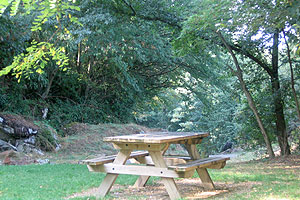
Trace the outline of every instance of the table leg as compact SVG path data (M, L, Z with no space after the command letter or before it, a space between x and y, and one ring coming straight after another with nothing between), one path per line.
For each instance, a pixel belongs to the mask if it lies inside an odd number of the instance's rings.
M149 180L150 176L139 176L139 178L138 178L133 186L135 188L144 187L148 180ZM149 158L151 157L146 156L148 157L143 157L135 159L141 164L145 164L147 165L149 164L153 164L152 159Z
M204 188L212 190L215 190L215 187L213 181L212 181L210 176L206 168L197 168L196 170L201 180L204 187ZM201 159L201 157L197 149L195 144L186 144L186 147L189 154L192 159Z
M151 177L149 176L139 176L139 177L133 186L133 187L137 188L140 187L144 187L149 179ZM146 158L145 160L145 157L139 160L139 162L140 160L142 164L153 164L153 160L152 162L147 160ZM161 152L161 155L164 155L170 145L171 144L167 144Z
M144 187L148 180L149 180L150 176L139 176L139 177L133 186L135 188Z
M162 181L164 184L169 195L171 199L171 200L180 199L181 197L176 184L173 178L166 178L162 177ZM161 152L159 151L149 151L149 153L156 167L160 167L167 168L167 166L164 160Z
M118 176L118 174L107 174L103 181L102 182L99 188L99 193L98 191L97 197L103 197L109 192L111 188ZM130 155L132 150L123 150L121 149L114 161L113 163L115 164L119 164L124 165L128 159Z

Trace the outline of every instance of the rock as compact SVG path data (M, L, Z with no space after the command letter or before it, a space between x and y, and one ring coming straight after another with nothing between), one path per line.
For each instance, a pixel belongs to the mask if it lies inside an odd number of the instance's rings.
M18 152L11 150L7 151L5 151L0 153L0 157L1 163L2 163L6 165L11 165L15 164L15 163L12 158L18 157L17 156Z
M0 155L0 166L1 164L10 165L20 165L31 164L36 162L34 158L29 157L29 156L23 153L18 152L11 150L9 151L1 152Z
M38 148L31 144L25 143L24 140L17 140L16 146L18 151L18 152L22 152L26 154L29 154L34 153L40 155L44 155L44 153Z
M18 139L20 138L24 138L32 136L37 134L38 132L39 127L37 126L33 123L28 120L27 120L21 116L8 114L4 114L0 113L0 131L10 136Z
M21 116L12 114L0 113L0 139L7 143L16 147L13 149L20 152L29 153L35 153L43 156L43 151L58 151L61 147L58 140L58 137L55 130L50 126L42 122L34 122ZM0 145L0 151L12 149L6 144L3 144L2 150Z
M12 165L13 164L10 158L11 157L6 157L3 162L4 165Z
M9 150L7 151L1 152L0 155L0 159L2 159L2 160L6 157L14 157L19 153L13 150Z
M13 128L8 126L4 124L3 124L1 128L3 132L10 135L14 135L15 132Z
M41 165L46 164L50 164L50 161L47 159L37 159L36 162Z
M36 140L35 136L30 136L29 138L24 140L24 142L30 144L34 145Z
M3 152L1 151L13 150L17 150L16 147L15 147L12 145L2 140L0 140L0 151Z
M9 141L13 143L14 143L15 139L15 138L8 134L6 132L4 129L4 128L1 124L0 122L0 139L4 141Z

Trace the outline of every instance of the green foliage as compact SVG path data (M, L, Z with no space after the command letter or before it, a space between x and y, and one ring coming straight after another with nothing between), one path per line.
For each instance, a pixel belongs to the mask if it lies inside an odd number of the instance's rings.
M92 123L109 122L136 122L153 127L157 127L175 131L179 130L190 131L208 131L212 134L207 143L216 153L226 141L241 142L250 146L260 144L262 140L253 115L249 110L245 97L228 67L233 65L232 60L224 50L215 31L221 31L230 45L235 45L243 52L247 52L270 65L270 47L272 28L286 26L286 32L293 54L293 61L295 65L296 88L299 87L299 73L296 55L299 38L297 26L299 23L297 1L217 1L205 0L200 2L183 0L175 1L118 1L100 0L92 1L82 0L74 2L68 1L53 1L13 0L1 2L0 31L0 82L0 110L9 111L41 119L43 108L49 108L47 119L49 124L56 128L75 121ZM259 112L269 133L274 133L274 120L271 89L268 74L255 63L240 53L238 59L243 69L245 81L258 106ZM289 90L286 51L282 50L281 55L280 81L284 84L281 90L285 96L285 103L287 116L286 120L294 119L294 105Z
M36 17L33 23L31 30L34 31L42 30L42 24L46 23L50 18L55 17L58 22L60 22L61 18L64 17L68 17L70 21L70 22L74 23L78 25L81 25L78 21L76 17L72 16L68 11L73 10L80 11L80 9L78 6L72 5L70 0L68 1L58 0L52 1L48 0L50 1L44 1L40 2L38 6L36 4L38 3L35 1L33 1L29 4L33 5L33 9L37 11L39 11L40 14ZM58 28L62 28L57 26L56 26ZM68 32L67 30L64 31Z
M56 65L64 71L68 69L66 67L68 64L68 59L65 53L65 49L62 47L55 48L54 45L47 42L42 42L38 43L34 41L30 44L32 45L25 50L29 53L25 53L27 54L22 53L14 58L14 62L0 71L0 76L6 75L12 71L15 76L18 80L19 83L23 75L25 79L30 79L30 75L33 73L37 73L40 74L44 73L44 69L47 65L50 60L56 63Z
M31 17L26 16L22 17L18 16L14 17L15 18L10 17L8 13L6 13L0 17L0 70L1 70L6 66L10 65L12 61L14 56L24 51L26 47L27 43L26 41L30 39L31 35L30 30L29 32L30 27L28 27L28 22L30 25L31 21ZM23 33L21 34L18 33Z
M229 141L235 144L240 142L238 134L241 130L237 117L238 115L237 110L240 96L237 93L231 94L232 90L231 86L234 82L230 76L225 75L221 76L222 70L222 64L208 57L198 62L201 68L185 68L191 73L185 72L180 81L181 87L164 91L151 100L147 102L146 106L139 108L136 114L137 122L150 127L164 128L171 131L206 131L210 132L210 137L203 142L205 144L198 148L209 154L220 152L225 143ZM209 67L214 62L215 69L210 71Z
M41 150L46 151L55 151L56 149L57 141L58 143L56 136L57 138L57 134L56 132L50 125L46 124L43 122L35 122L35 124L39 126L38 135L37 133L36 142L36 146L40 148Z

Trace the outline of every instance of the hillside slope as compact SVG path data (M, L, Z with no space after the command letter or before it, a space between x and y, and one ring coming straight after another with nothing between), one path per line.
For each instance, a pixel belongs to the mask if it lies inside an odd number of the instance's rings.
M150 129L145 127L134 124L101 124L95 125L79 123L73 123L64 128L65 137L60 138L60 142L62 146L58 152L52 153L48 153L44 156L48 159L53 162L76 162L82 159L91 158L97 156L111 155L116 153L116 151L110 143L103 142L103 137L109 136L122 135L135 134L143 132L153 131L155 129Z

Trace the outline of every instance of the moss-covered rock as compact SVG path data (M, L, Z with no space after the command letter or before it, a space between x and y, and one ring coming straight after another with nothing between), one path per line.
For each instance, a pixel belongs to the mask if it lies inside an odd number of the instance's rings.
M41 150L44 151L57 151L60 147L58 140L56 131L49 125L41 121L35 121L29 118L24 117L19 115L6 113L0 113L0 139L8 143L14 147L14 148L20 152L29 153L36 152L42 154Z

